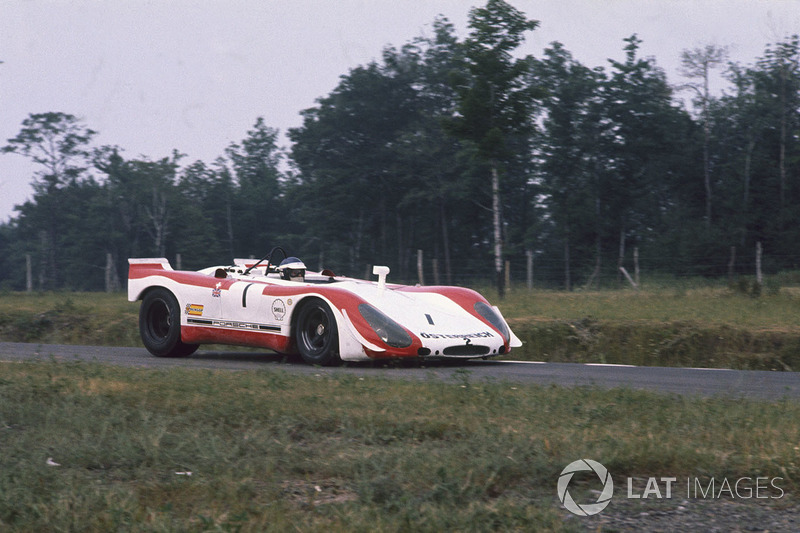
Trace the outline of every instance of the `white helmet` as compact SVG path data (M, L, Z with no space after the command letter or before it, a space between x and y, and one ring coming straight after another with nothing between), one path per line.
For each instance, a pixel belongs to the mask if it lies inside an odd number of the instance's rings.
M306 269L305 265L298 257L288 257L282 261L277 270L281 273L281 278L285 280L298 281L304 281L304 277Z

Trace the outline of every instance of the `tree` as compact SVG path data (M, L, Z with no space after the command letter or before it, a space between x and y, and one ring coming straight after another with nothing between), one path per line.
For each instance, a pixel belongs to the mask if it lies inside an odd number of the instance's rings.
M797 144L796 135L800 105L800 36L795 35L779 43L772 48L768 48L764 56L758 63L760 73L757 78L760 87L773 101L773 115L777 121L778 141L779 208L784 209L787 205L789 191L787 154Z
M390 250L389 242L393 233L396 243L401 243L404 230L410 230L397 206L408 183L404 178L408 175L399 162L397 151L401 137L417 116L414 103L416 94L403 63L390 50L385 56L396 63L390 66L374 63L353 69L328 96L319 99L317 107L303 111L303 127L290 130L289 137L294 143L292 157L300 172L296 179L294 201L298 208L297 217L307 229L306 242L314 241L320 253L354 271L360 263L364 247L371 247L371 260L386 261Z
M292 222L285 219L281 203L282 187L282 174L279 168L284 155L277 145L278 130L267 126L262 116L258 117L252 129L247 132L247 137L240 142L231 144L226 151L238 189L234 209L238 215L234 220L233 232L238 236L236 254L245 256L262 254L264 250L272 247L281 228L287 229L286 224Z
M454 82L458 98L456 113L450 122L450 131L469 145L468 149L488 167L491 178L491 188L495 269L499 294L504 295L503 256L503 234L501 206L500 170L515 158L514 147L524 147L532 131L531 110L535 93L526 82L526 75L531 63L531 58L515 59L512 54L524 40L524 33L536 29L539 21L527 20L523 13L502 0L489 0L485 7L472 9L469 16L470 34L464 43L465 75L454 76Z
M58 112L30 114L22 123L22 128L16 137L7 140L8 144L2 148L2 153L15 153L28 158L42 168L36 172L34 182L34 199L25 206L26 219L38 227L40 288L56 288L59 270L56 263L61 237L66 226L62 217L65 213L62 188L77 182L86 169L88 154L88 145L96 133L82 124L75 116Z
M96 132L86 127L73 115L57 112L49 112L38 114L31 114L22 122L22 128L16 137L7 140L8 144L2 148L2 153L16 153L26 157L44 168L36 173L37 179L34 185L37 192L48 192L70 181L78 178L86 169L86 163L89 155L87 147Z
M628 240L633 239L638 242L660 240L668 233L672 223L682 225L686 221L676 217L675 188L685 176L692 176L694 136L694 126L688 114L673 103L673 92L662 69L657 66L652 58L642 58L637 55L641 41L635 34L625 39L625 61L611 61L612 68L604 87L604 105L610 140L606 156L610 175L605 187L608 198L608 211L615 223L618 246L617 271L623 264Z
M724 94L710 106L711 120L713 131L711 136L718 157L717 166L719 179L718 209L722 209L720 224L725 224L733 233L728 235L729 245L742 247L749 246L755 218L753 200L753 175L761 166L759 145L765 141L764 132L768 121L765 115L764 105L756 94L752 70L733 63L724 74L733 87L733 92Z
M739 108L737 125L741 137L748 136L736 145L745 155L744 191L743 195L747 202L747 218L744 222L742 234L763 242L768 249L781 250L783 254L797 249L798 233L795 222L800 214L800 188L792 179L800 170L800 143L798 139L800 124L800 37L794 35L782 42L768 46L763 57L759 58L753 66L732 68L731 79L736 83L737 95L729 100Z
M117 241L118 256L124 257L151 256L165 257L170 244L172 227L177 219L176 211L178 200L176 188L177 172L182 154L175 152L170 156L153 162L145 158L125 160L117 147L103 147L95 152L94 161L95 167L106 175L107 198L116 215L109 225Z
M233 204L238 194L225 159L218 159L212 168L200 160L182 169L176 189L181 200L177 205L179 212L176 222L176 242L180 247L178 251L188 260L184 264L190 268L227 262L236 256L235 251Z
M711 126L710 121L710 110L711 98L709 88L709 78L711 70L726 61L728 54L727 48L708 45L703 48L697 48L690 50L684 50L681 55L682 75L691 79L699 79L700 83L691 83L684 86L693 89L696 93L695 104L700 107L703 127L703 178L705 194L705 219L707 228L710 228L712 213L712 192L710 158L709 150Z
M398 206L404 219L413 220L417 235L414 244L408 239L415 236L409 231L404 232L402 243L398 242L398 258L403 275L407 273L409 259L414 247L433 249L432 258L439 264L443 264L446 283L453 284L453 255L460 256L460 264L465 265L473 243L470 238L474 226L480 223L471 213L464 213L460 206L470 202L472 188L465 184L466 165L458 158L460 147L459 141L448 134L443 127L443 118L453 115L456 105L456 94L450 83L450 75L463 66L463 52L454 33L453 26L445 18L439 18L433 22L433 37L421 37L404 47L400 53L386 56L388 66L393 65L393 71L406 71L415 90L413 106L414 117L399 134L397 143L398 167L404 171L402 180L405 190L399 190L402 198Z
M584 254L574 253L588 244L587 240L594 234L595 266L587 284L591 284L600 274L605 201L603 197L605 170L603 166L606 132L603 131L604 120L601 114L603 73L597 70L591 70L574 60L571 54L559 43L554 43L544 51L544 58L536 63L534 71L535 80L544 91L541 105L543 129L538 148L542 184L550 215L563 239L564 263L564 287L571 291L573 279L571 263Z

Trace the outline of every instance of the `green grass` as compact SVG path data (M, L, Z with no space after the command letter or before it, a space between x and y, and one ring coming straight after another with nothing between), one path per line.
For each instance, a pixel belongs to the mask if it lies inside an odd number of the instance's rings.
M625 476L781 477L783 491L796 492L800 479L800 404L793 401L761 402L737 399L677 397L626 390L544 387L472 380L467 370L450 383L393 381L344 375L303 377L275 371L228 372L182 369L163 371L106 367L94 363L0 363L0 531L483 531L498 530L559 531L577 527L574 521L562 522L564 515L554 491L560 470L578 458L590 457L606 465L621 488Z
M512 358L527 360L616 363L624 364L796 371L800 366L800 291L788 287L756 298L726 288L664 288L566 293L553 291L513 291L502 301L496 300L513 329L525 343L524 347L512 353Z
M573 320L587 318L598 320L631 322L637 321L667 323L676 321L701 323L708 325L724 325L759 330L775 330L800 331L800 290L785 287L777 294L766 295L756 298L724 288L700 288L696 289L646 289L635 291L631 289L608 291L580 291L568 293L561 291L527 291L523 289L511 291L503 301L495 300L507 318L519 319L532 318L536 320Z
M98 293L64 292L33 293L1 292L0 297L0 341L56 343L86 345L141 346L138 331L138 304L128 302L124 293Z

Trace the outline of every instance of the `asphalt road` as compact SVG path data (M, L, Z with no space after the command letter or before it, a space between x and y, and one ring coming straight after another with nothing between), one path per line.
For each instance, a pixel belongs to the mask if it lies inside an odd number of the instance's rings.
M162 368L184 367L223 370L246 370L283 371L301 374L324 375L346 374L408 380L474 381L489 380L545 385L576 386L591 386L603 388L622 387L685 395L746 397L763 399L800 398L800 374L792 372L774 372L684 368L638 367L614 365L489 361L434 362L394 364L349 364L336 367L313 367L302 363L299 359L289 358L273 353L199 351L189 358L175 359L153 357L144 348L131 348L10 343L0 343L0 361L42 360L95 362L133 367Z

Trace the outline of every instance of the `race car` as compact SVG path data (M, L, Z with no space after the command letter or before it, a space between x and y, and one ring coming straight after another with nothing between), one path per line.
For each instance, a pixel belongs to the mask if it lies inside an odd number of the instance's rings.
M507 353L522 344L513 333L498 309L472 289L448 286L412 286L387 283L389 267L377 266L372 270L378 281L336 276L332 271L309 272L300 259L288 256L281 247L276 247L261 259L235 259L233 266L215 266L196 271L175 271L166 258L129 258L128 301L140 301L139 326L142 342L149 352L158 357L178 357L192 355L202 343L259 347L287 354L299 354L310 364L329 365L344 361L363 361L386 358L484 358Z

